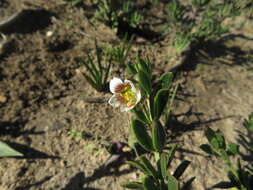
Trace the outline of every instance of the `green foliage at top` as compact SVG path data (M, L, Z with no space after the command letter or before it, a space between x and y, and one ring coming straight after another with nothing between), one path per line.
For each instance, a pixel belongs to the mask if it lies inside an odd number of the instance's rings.
M96 0L96 5L97 3L98 8L96 12L95 17L96 18L113 28L117 29L119 26L120 22L125 22L129 24L129 25L136 28L143 19L143 16L135 10L134 3L133 1L129 0L120 1L116 0Z
M241 1L236 1L236 5L241 11L242 9L242 14L246 15L247 17L252 18L253 16L253 1L251 0L239 0Z
M180 1L173 0L168 3L167 10L167 23L170 33L174 31L175 39L173 43L175 47L177 52L181 52L185 50L191 43L202 43L209 40L218 40L224 34L228 33L228 27L223 24L224 20L232 17L240 15L240 9L236 5L236 1L231 1L227 0L221 1L199 0L192 0L192 3L188 5Z
M117 65L121 67L125 67L126 66L126 62L130 52L132 45L131 40L129 41L126 40L127 36L126 36L124 40L119 45L115 45L111 46L106 49L106 54L113 59L111 60L113 61L117 64L114 65Z

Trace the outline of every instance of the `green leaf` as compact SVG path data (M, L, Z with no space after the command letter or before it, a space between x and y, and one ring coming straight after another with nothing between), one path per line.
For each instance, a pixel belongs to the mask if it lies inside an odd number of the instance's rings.
M173 73L172 72L168 72L166 73L165 73L160 77L162 88L171 88L172 84L173 77Z
M144 174L149 175L151 174L149 172L143 164L136 161L127 161L128 164L132 166L141 170Z
M4 157L15 156L23 156L23 154L15 150L5 143L0 141L0 157Z
M160 189L158 190L167 190L167 183L166 185L164 181L161 181L160 184L160 188L159 186Z
M151 74L151 70L148 64L145 60L141 59L138 61L138 70L140 71L144 71L147 75L149 78L150 80Z
M156 119L159 119L163 112L168 100L169 95L169 91L166 89L160 89L157 93L154 99L154 105L155 115Z
M95 81L89 76L84 73L83 74L83 75L89 84L98 91L101 91L102 89L101 83L99 83Z
M105 70L105 72L104 77L102 82L103 82L104 85L107 81L110 71L112 65L112 61L110 57L109 62Z
M233 185L236 186L240 186L240 179L238 177L238 173L234 173L230 171L228 173L228 177Z
M171 150L168 154L167 168L168 166L169 168L171 161L172 161L177 148L177 145L174 145Z
M121 185L123 188L134 189L143 189L143 184L139 182L129 182L129 183Z
M249 116L249 118L247 120L245 119L243 124L245 128L246 128L251 131L253 131L253 111Z
M152 178L148 177L145 177L143 181L144 187L145 190L159 190L155 185L154 180L153 182Z
M154 97L152 96L150 96L148 102L149 100L149 108L152 119L153 120L155 116L155 110L154 101Z
M192 0L193 5L197 6L198 7L202 7L206 5L211 1L209 0Z
M94 65L93 61L89 54L87 54L88 59L87 60L83 62L82 60L78 58L78 61L84 65L85 66L87 70L94 79L98 78L97 77L96 73L97 74L95 71L96 69L95 70L93 69Z
M238 144L230 143L230 145L229 143L226 151L228 155L234 155L232 156L239 154L239 145Z
M149 76L143 71L139 71L137 75L137 78L141 86L145 91L148 95L151 95L152 92L151 87L151 82Z
M244 187L249 187L251 186L252 188L251 182L252 184L253 175L249 172L251 171L248 171L244 168L242 168L240 159L238 157L237 162L237 168L238 176L240 180L240 183L243 184Z
M215 139L217 140L218 144L218 148L221 149L225 150L226 148L226 144L224 136L219 132L216 132L216 138Z
M130 75L135 75L137 72L136 67L135 69L134 65L130 64L127 64L127 70Z
M213 145L210 143L214 140L212 139L215 139L215 133L212 129L208 128L207 129L205 132L205 135L207 138L210 144ZM217 144L216 147L218 146Z
M132 109L132 111L138 120L142 121L143 123L148 125L149 123L150 125L150 122L146 116L143 112L142 110L138 109L135 107L136 108Z
M174 100L175 99L177 90L179 85L177 84L173 90L172 91L172 97L171 95L168 107L168 110L166 110L165 115L165 126L169 125L171 120L171 116L170 118L171 115L172 107Z
M241 167L241 163L239 158L237 161L237 168L239 172L242 168Z
M217 149L221 149L225 150L226 148L225 140L223 135L219 132L216 132L209 128L207 128L207 131L206 129L205 134L209 142L214 149L219 150Z
M163 179L166 179L168 175L168 169L167 171L168 167L167 169L168 165L167 166L168 162L168 155L166 153L162 153L161 155L160 162L160 167L161 173L163 177Z
M102 73L103 70L101 62L101 52L98 47L97 41L95 38L95 44L96 54L98 65L99 72L100 70ZM99 74L100 76L100 73Z
M94 77L97 81L99 79L101 74L101 70L99 70L99 67L98 69L96 65L93 61L93 59L89 54L88 56L88 62L86 63L86 67L87 69L90 68L90 73L94 73L95 76ZM89 67L88 66L88 65L92 67L91 68Z
M168 182L168 190L179 190L179 183L175 177L170 175L169 174L167 178Z
M156 151L161 151L164 147L166 139L166 135L163 127L159 121L154 121L154 123L152 127L152 140L153 146Z
M231 162L229 161L229 157L226 151L224 150L219 150L219 152L218 156L223 159L226 163L227 163Z
M129 129L128 143L129 147L134 150L136 147L137 146L138 148L139 144L134 133L132 128Z
M202 150L208 154L212 155L214 153L211 147L209 146L211 145L206 144L202 144L200 147Z
M147 132L147 130L144 124L138 120L133 120L132 123L132 129L136 138L138 142L144 149L148 151L152 151L153 149L152 143L152 139L151 138Z
M160 177L159 174L148 160L143 156L142 157L141 155L140 160L142 164L146 169L149 173L149 175L155 177L153 178L158 179Z
M189 165L190 163L190 161L186 160L184 160L177 168L174 173L173 176L177 179L179 179L181 176L185 171Z

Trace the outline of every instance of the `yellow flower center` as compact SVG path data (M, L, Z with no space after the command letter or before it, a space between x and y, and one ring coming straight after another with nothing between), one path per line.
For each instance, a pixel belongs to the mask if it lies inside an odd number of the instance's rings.
M127 106L130 107L134 105L136 103L137 99L136 97L136 93L132 91L131 86L130 84L126 84L122 90L120 91L120 95L122 99L122 102L126 103Z

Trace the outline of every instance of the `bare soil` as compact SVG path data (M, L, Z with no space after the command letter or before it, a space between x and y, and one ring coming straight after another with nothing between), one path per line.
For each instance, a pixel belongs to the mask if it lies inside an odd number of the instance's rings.
M76 7L62 1L48 0L2 1L0 5L0 21L6 19L11 15L24 8L30 10L25 22L21 21L14 27L4 31L8 40L7 44L0 52L0 134L1 140L6 142L24 154L24 158L0 158L0 190L99 190L122 190L120 184L136 179L138 172L132 169L126 164L120 166L109 171L105 171L100 168L110 155L106 150L103 142L127 141L129 129L129 113L122 113L105 103L90 103L85 101L87 97L110 98L110 93L98 93L88 84L82 74L85 68L75 60L76 56L86 58L86 52L94 53L94 39L96 38L101 46L107 43L114 44L121 42L114 30L92 19L95 10L87 1ZM231 34L219 42L213 44L196 53L188 63L180 68L176 75L176 81L180 86L173 113L175 118L167 130L171 132L171 143L180 143L180 149L173 164L175 166L185 159L192 161L183 178L185 180L195 176L192 190L204 190L216 183L227 179L222 169L224 165L218 160L208 157L200 150L199 146L207 141L204 136L204 128L209 127L221 130L230 142L238 142L238 132L245 133L241 123L253 110L253 34L253 24L252 20L241 17L227 22L232 26ZM136 37L133 47L133 51L141 51L152 58L155 68L159 71L167 69L177 61L168 39L155 43L142 37ZM120 69L115 69L111 76L125 76ZM85 137L79 137L75 132L86 133Z

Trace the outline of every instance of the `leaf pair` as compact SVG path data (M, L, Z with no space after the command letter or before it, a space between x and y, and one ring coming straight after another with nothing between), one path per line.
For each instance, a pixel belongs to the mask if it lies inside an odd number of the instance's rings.
M161 89L158 90L154 97L152 97L152 93L151 80L147 75L146 73L141 71L141 72L138 73L138 80L142 88L145 90L146 94L150 96L149 101L149 111L151 114L153 120L158 120L163 113L169 99L169 95L170 93L169 89L171 88L172 84L172 80L173 76L172 73L166 73L161 76L159 82L160 80L161 85Z
M159 121L157 121L153 122L152 127L152 136L149 135L147 127L141 121L137 120L133 120L132 123L132 130L137 140L137 141L145 150L150 151L162 151L164 147L166 140L166 135L164 130L163 127Z
M200 146L201 149L207 153L213 155L221 157L225 160L227 160L229 155L234 155L239 154L239 146L238 144L230 143L227 146L224 136L218 131L216 132L209 128L205 131L205 136L207 137L209 144L204 144Z
M139 83L142 88L146 94L147 96L151 96L152 92L152 83L151 85L152 74L151 65L149 59L145 60L138 58L137 61L136 65L135 63L136 76Z

